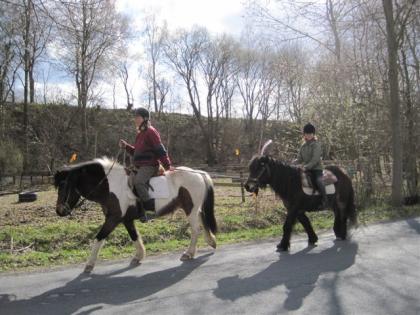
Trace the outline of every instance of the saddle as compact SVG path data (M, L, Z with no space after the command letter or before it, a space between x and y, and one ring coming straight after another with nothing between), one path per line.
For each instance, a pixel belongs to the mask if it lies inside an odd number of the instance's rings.
M150 178L150 179L147 183L149 189L148 191L151 198L156 199L168 198L171 196L171 192L169 186L168 180L164 174L164 170L162 166L159 166L158 174ZM125 167L126 174L128 175L128 185L136 197L137 195L133 182L133 178L137 173L136 168L132 167L129 168Z
M305 194L310 195L318 195L320 194L318 190L317 189L316 184L314 184L312 178L310 174L302 171L301 176L302 184L302 188ZM323 174L322 179L324 183L326 190L327 195L330 195L335 194L335 188L334 183L337 182L337 178L331 171L327 170L323 170Z

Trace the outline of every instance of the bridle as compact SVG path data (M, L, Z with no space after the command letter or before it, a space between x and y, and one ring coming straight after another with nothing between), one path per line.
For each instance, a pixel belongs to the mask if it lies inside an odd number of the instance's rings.
M99 181L97 185L84 197L76 203L76 205L72 207L68 204L68 202L70 198L70 194L71 190L69 188L64 204L63 202L64 214L69 214L72 209L77 208L83 205L84 203L92 194L103 182L108 176L113 168L115 164L116 160L117 161L122 149L120 148L110 168L103 178ZM68 184L70 175L69 177L68 175L65 180L65 188L67 189ZM81 195L80 191L76 188L74 188L75 191L80 197ZM124 157L125 159L125 154Z
M247 181L253 183L258 189L261 185L261 183L260 181L262 176L267 172L267 176L270 177L271 177L271 173L270 169L268 165L268 163L264 163L264 167L262 169L258 174L256 177L249 177Z
M68 175L64 181L64 187L68 192L65 200L63 204L62 203L64 210L64 214L66 214L70 213L71 209L70 205L68 204L70 197L70 193L71 189L67 187L69 186L69 181L68 177L69 177ZM78 193L77 189L76 192L77 193Z

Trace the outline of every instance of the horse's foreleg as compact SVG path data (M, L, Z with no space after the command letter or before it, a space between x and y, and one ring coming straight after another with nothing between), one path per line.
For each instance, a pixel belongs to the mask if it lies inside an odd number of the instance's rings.
M123 222L126 229L136 249L136 253L131 262L131 265L138 265L145 255L145 248L141 238L138 233L135 226L134 221L135 220L128 220Z
M190 223L191 233L191 240L190 245L186 252L185 251L181 257L181 261L189 260L194 258L196 252L197 242L200 231L199 219L198 214L199 209L193 209L193 210L188 217L189 225Z
M91 255L86 265L84 272L88 273L92 271L95 265L98 255L99 252L104 243L107 236L113 231L120 221L119 219L112 217L107 217L102 227L98 233L93 243Z
M316 245L318 238L315 232L314 231L310 221L308 217L303 213L302 213L298 215L298 220L303 226L308 236L308 244L311 245Z
M292 211L288 211L288 213L285 222L283 226L283 236L281 242L277 245L277 249L283 251L288 251L290 247L290 241L292 230L296 220L297 216L296 212L298 211L294 210Z

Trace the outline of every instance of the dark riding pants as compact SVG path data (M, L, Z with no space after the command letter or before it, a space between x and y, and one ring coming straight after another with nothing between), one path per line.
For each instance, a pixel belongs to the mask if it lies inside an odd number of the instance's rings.
M137 173L134 177L133 180L133 184L136 189L137 195L140 200L144 202L145 201L149 200L150 198L148 191L149 188L147 184L151 177L155 176L158 174L159 166L142 166L137 169Z
M321 170L309 170L310 173L313 185L318 189L324 200L327 197L326 190L324 183L322 179L323 175L323 171Z

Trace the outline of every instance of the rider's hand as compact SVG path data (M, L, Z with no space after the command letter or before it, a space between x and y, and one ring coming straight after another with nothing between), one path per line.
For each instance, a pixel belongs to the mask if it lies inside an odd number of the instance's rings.
M165 171L173 172L171 171L175 171L175 168L172 166L171 166Z
M121 148L125 148L126 147L128 143L124 140L120 139L119 144L119 145Z

